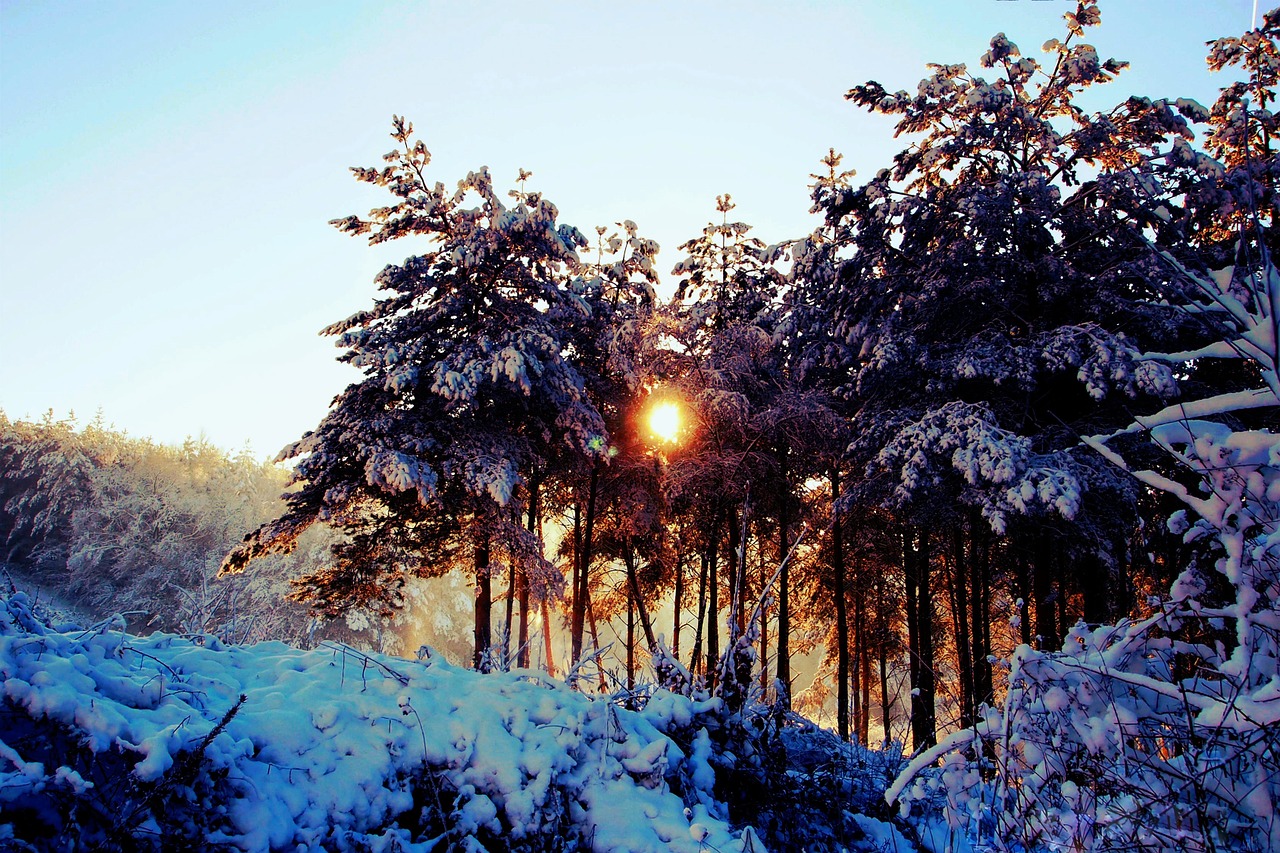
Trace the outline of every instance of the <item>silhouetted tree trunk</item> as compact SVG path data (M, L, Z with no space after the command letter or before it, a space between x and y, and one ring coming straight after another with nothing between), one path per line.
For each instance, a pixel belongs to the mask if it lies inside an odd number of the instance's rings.
M642 592L639 582L634 548L629 540L626 547L625 567L627 571L628 593L635 605L636 615L638 615L648 648L652 652L656 647L656 639L649 613L643 599Z
M843 654L846 660L846 713L851 736L856 736L862 711L860 691L861 680L864 676L859 666L862 638L860 624L864 616L864 601L860 592L856 591L853 597L853 622L840 644L839 652ZM854 580L856 584L861 572L861 560L855 556L855 569Z
M570 627L570 655L566 669L571 669L580 658L581 652L583 624L579 611L579 602L581 583L582 517L582 504L575 492L573 506L571 583L569 587Z
M1036 621L1035 630L1039 640L1039 648L1047 650L1057 650L1061 646L1056 617L1056 605L1057 591L1054 584L1054 556L1052 552L1052 536L1042 529L1035 533L1035 562L1032 575L1034 604Z
M695 673L700 671L706 613L709 557L705 549L699 554L700 564L697 613L695 624L695 636L690 659L690 672Z
M529 583L527 573L521 571L518 581L518 599L520 614L518 629L517 667L528 668L530 659L529 616ZM532 479L530 485L530 496L527 511L527 528L530 533L537 533L540 514L540 488L538 479Z
M888 684L888 644L881 635L878 651L878 667L879 671L883 737L885 744L891 739L891 716L892 700Z
M846 584L844 565L843 526L837 507L840 486L839 471L833 468L830 474L832 497L832 569L834 602L836 611L837 657L837 725L840 739L849 740L849 657L847 645L848 624Z
M672 655L675 660L679 660L681 633L681 605L684 594L684 554L681 547L676 555L673 629Z
M549 676L556 677L551 628L551 620L548 601L544 596L541 602L541 614L546 668Z
M780 475L783 491L779 505L779 552L782 565L779 575L777 607L778 631L776 670L781 694L775 700L787 709L791 709L791 677L789 643L790 635L789 608L789 576L790 566L787 557L790 547L790 504L791 500L789 474L785 454L783 454Z
M718 620L719 608L718 583L718 568L720 545L720 530L721 512L717 510L713 522L708 548L708 611L706 623L707 631L707 646L706 671L708 687L714 687L720 650L719 645Z
M971 601L971 640L972 648L970 659L972 668L975 709L983 703L993 703L993 675L990 661L991 651L990 626L991 578L990 555L991 544L990 531L983 519L975 512L971 516L969 524L970 550L969 558Z
M970 728L976 719L977 701L971 661L972 649L970 641L970 613L971 609L968 564L966 557L965 533L962 525L956 524L949 530L952 549L950 564L950 590L952 602L952 619L957 657L960 700L960 724L962 728Z
M747 616L754 608L748 606L748 597L750 593L747 572L747 559L750 540L751 516L751 508L748 495L748 502L744 504L739 547L741 551L735 551L736 582L737 594L736 598L737 606L736 618L737 624L737 630L739 634L746 631L748 627L746 623Z
M593 465L588 490L585 527L577 553L578 563L578 585L575 591L571 619L571 638L573 663L580 660L582 653L584 622L589 593L589 571L591 563L594 525L598 487L599 467L598 463Z
M627 595L626 622L626 688L629 694L635 690L635 598L633 592L633 585L628 583ZM628 574L632 575L632 570L628 566Z
M504 598L505 609L504 616L504 628L501 636L502 650L502 658L504 663L510 661L511 657L510 645L512 637L512 630L514 610L518 583L516 560L509 560L507 579L507 586Z
M475 547L474 562L476 581L474 643L474 666L478 669L482 667L491 645L491 617L492 595L490 572L490 551L488 533L482 533Z
M1021 644L1030 645L1032 638L1032 630L1030 609L1033 599L1033 594L1031 586L1031 572L1029 558L1020 550L1014 556L1016 575L1017 598L1023 603L1017 608L1019 620L1020 638Z
M933 651L932 598L928 535L908 527L902 533L903 562L907 587L908 623L908 649L910 660L911 690L911 716L913 749L918 751L936 743L935 682Z
M1082 619L1093 626L1114 621L1112 611L1112 586L1109 567L1100 553L1089 553L1082 556L1078 561L1079 584L1083 605Z
M762 697L767 696L769 687L769 613L767 605L761 606L759 638L760 684ZM771 577L771 572L762 555L760 569L761 596L765 595L764 590Z
M586 612L594 648L597 653L601 648L597 624L588 588L584 596ZM597 656L597 665L598 683L602 693L608 693L608 687L603 662Z
M729 600L728 635L727 644L732 644L741 625L738 617L741 592L739 585L738 558L738 549L741 543L740 523L744 520L745 515L741 517L737 507L730 507L727 512L728 536L728 545L727 554L730 565L727 579Z
M865 745L868 741L869 736L871 671L870 666L870 652L865 623L865 608L864 614L858 623L859 647L860 651L859 668L861 675L862 690L861 715L858 730L859 741Z

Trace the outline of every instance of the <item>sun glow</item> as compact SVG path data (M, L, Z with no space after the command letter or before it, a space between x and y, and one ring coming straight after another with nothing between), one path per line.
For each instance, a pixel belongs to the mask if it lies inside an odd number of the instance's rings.
M654 436L667 443L674 443L678 441L681 425L681 415L680 408L676 403L668 401L659 403L652 408L649 415L649 428Z

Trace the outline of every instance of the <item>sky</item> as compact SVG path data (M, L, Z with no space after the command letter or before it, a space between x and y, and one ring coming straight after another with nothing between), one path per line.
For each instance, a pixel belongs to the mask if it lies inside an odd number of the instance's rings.
M434 155L429 177L451 186L468 171L488 165L499 187L512 186L518 168L583 232L629 218L660 244L659 269L666 274L680 258L677 248L713 218L717 194L732 193L738 218L769 244L804 235L818 223L809 213L808 184L830 146L845 154L844 165L869 178L903 147L887 118L865 114L842 99L850 87L874 79L890 90L914 89L930 62L976 64L992 35L1002 31L1032 57L1050 37L1063 37L1068 0L853 0L842 2L331 2L327 0L217 3L0 0L0 408L10 419L75 414L82 425L97 413L120 430L169 444L200 436L226 449L268 457L319 423L335 394L360 376L317 331L371 304L377 270L426 248L404 240L374 249L326 224L384 203L383 192L356 183L347 167L381 165L393 113L407 116ZM1249 29L1254 0L1101 0L1103 26L1085 32L1101 56L1129 60L1133 67L1085 104L1102 110L1134 94L1212 101L1230 78L1206 72L1204 41Z

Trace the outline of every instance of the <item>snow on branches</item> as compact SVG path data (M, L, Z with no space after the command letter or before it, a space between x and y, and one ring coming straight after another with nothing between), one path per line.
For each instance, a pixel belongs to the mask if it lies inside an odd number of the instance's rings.
M948 823L1002 849L1277 850L1280 846L1280 440L1276 427L1280 404L1280 276L1273 253L1275 165L1266 103L1274 97L1275 46L1280 27L1279 10L1267 14L1263 27L1241 38L1215 41L1210 65L1245 64L1251 82L1228 88L1208 118L1218 128L1210 140L1212 156L1194 151L1176 125L1183 118L1205 120L1204 108L1190 102L1149 102L1129 102L1145 120L1174 134L1167 152L1131 162L1106 159L1097 185L1116 193L1111 203L1134 204L1125 230L1133 244L1147 249L1146 276L1184 316L1200 322L1214 340L1189 350L1136 354L1129 345L1091 369L1081 359L1089 348L1065 351L1063 363L1080 365L1087 387L1090 373L1131 386L1165 389L1174 374L1190 376L1210 362L1226 362L1237 388L1175 402L1116 431L1083 437L1083 442L1148 489L1183 503L1168 527L1194 547L1166 597L1151 600L1148 614L1111 625L1076 624L1059 650L1019 646L1009 663L1008 692L1000 708L987 708L975 724L916 757L887 794L907 812L913 802L939 797ZM977 470L1008 478L1017 446L1004 443L1004 462ZM1145 435L1160 454L1144 453L1142 468L1128 436ZM1094 21L1078 14L1068 20L1074 35ZM1235 259L1218 270L1204 258ZM1249 92L1255 96L1256 113L1244 105Z
M397 601L403 574L440 574L464 550L485 557L509 537L508 511L527 501L531 484L554 458L603 459L609 446L606 428L574 355L590 351L591 295L580 286L584 266L576 253L588 244L577 228L557 222L558 210L542 194L524 189L530 173L521 170L509 202L499 197L486 167L467 173L452 193L425 178L431 155L403 118L395 117L392 136L397 144L381 168L353 168L357 180L388 189L397 200L362 217L350 216L332 221L338 229L376 243L411 237L422 241L425 251L383 269L375 279L380 295L372 306L324 329L344 351L340 358L363 371L364 379L340 394L317 429L281 453L296 463L286 516L253 532L224 562L223 572L235 572L266 552L291 549L299 534L317 520L336 527L350 538L334 550L336 566L300 580L301 595L323 601L326 610Z

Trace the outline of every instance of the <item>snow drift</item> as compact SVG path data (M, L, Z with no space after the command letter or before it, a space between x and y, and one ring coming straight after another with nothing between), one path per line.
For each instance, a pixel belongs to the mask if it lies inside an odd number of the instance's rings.
M732 833L710 789L715 777L700 750L682 751L668 734L683 729L688 743L706 739L690 728L713 704L658 691L641 712L581 694L532 670L484 676L454 667L424 652L417 661L367 654L336 644L305 652L275 642L246 647L224 646L212 637L130 636L117 621L86 630L58 630L34 616L30 600L21 593L0 601L0 838L45 849L194 849L459 850L736 851L763 849L753 832Z

